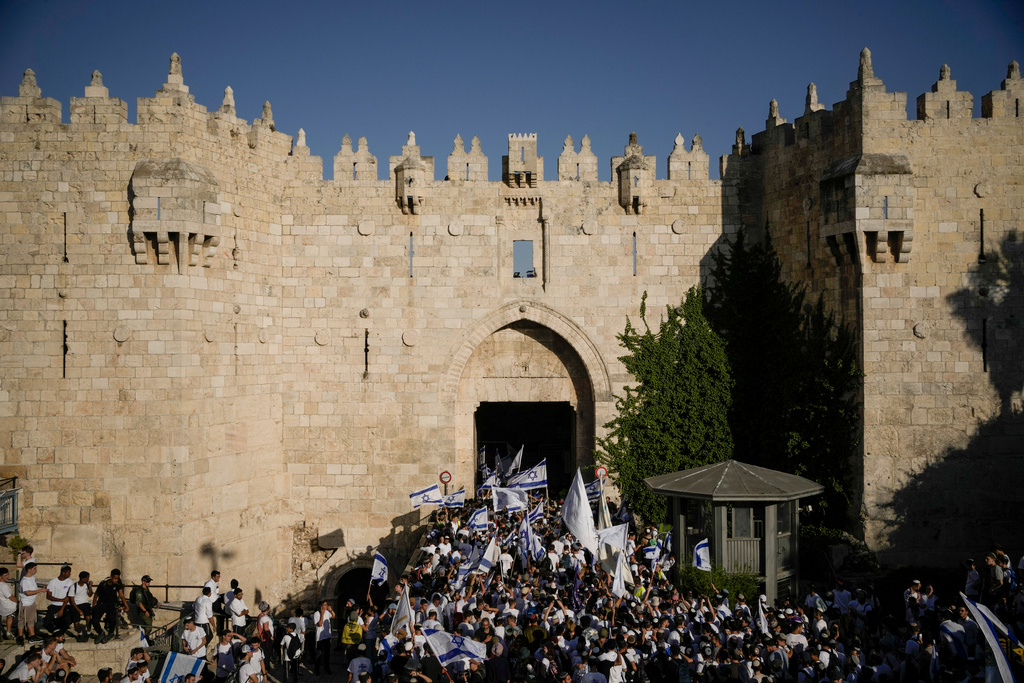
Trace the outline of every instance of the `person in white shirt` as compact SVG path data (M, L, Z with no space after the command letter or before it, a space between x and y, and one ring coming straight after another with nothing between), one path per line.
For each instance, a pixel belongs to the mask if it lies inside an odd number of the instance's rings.
M205 648L207 641L206 635L204 630L199 629L193 617L187 617L183 620L184 628L182 636L183 653L195 656L205 659Z
M243 661L239 668L238 679L238 683L261 683L262 675L259 665L252 661L253 652L253 648L247 644L242 647Z
M12 637L14 616L17 609L18 601L11 586L8 582L10 578L10 570L5 567L0 567L0 620L4 625L4 630L0 638L5 640Z
M36 596L41 593L45 593L46 589L39 589L35 577L38 567L34 561L29 560L24 565L22 578L19 582L19 599L21 608L18 617L18 637L19 645L23 644L25 630L29 635L29 643L34 644L42 642L35 634L35 624L37 615Z
M360 643L357 647L357 655L349 662L348 669L348 682L353 683L359 680L359 675L364 672L371 673L373 666L371 661L367 656L367 649L365 643Z
M302 644L296 632L296 624L293 617L285 626L286 632L280 644L281 651L280 652L284 670L284 683L297 683L299 675L298 667L302 656Z
M72 585L69 604L71 612L65 611L66 622L80 634L89 632L91 627L93 587L89 572L83 571L79 573L79 580ZM78 624L84 620L84 629Z
M222 574L217 570L213 570L208 580L204 583L204 587L210 587L210 598L212 607L216 616L217 628L218 632L224 630L225 624L225 603L223 602L219 587L219 581ZM213 623L211 620L211 630Z
M202 594L195 600L193 607L195 625L205 633L207 642L211 642L213 634L211 624L214 615L213 606L213 602L211 598L211 590L209 586L205 585L202 590Z
M330 666L330 656L332 633L331 621L336 615L328 600L322 600L317 612L313 616L313 622L315 627L314 674L319 676L322 667L326 674L332 674Z
M60 570L59 575L48 583L46 591L49 603L43 625L51 632L65 628L67 622L66 618L70 616L67 609L67 605L70 600L70 594L74 581L70 578L71 572L71 566L63 565Z
M246 625L246 618L249 612L243 598L243 589L237 587L234 591L234 598L228 606L228 610L231 618L232 628L239 632L243 631Z
M24 683L41 680L43 666L41 653L37 652L29 652L18 666L14 667L6 676L9 681L20 681Z

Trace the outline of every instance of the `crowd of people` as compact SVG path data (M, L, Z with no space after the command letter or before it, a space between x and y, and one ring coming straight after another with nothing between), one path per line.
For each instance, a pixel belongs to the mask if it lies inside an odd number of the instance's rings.
M223 683L263 683L269 671L285 683L295 683L310 673L343 682L411 683L532 681L540 683L733 683L828 682L930 683L993 680L993 655L965 603L956 595L937 595L933 587L914 580L902 594L903 614L882 608L868 586L848 586L842 579L769 604L764 596L732 594L725 587L701 594L680 583L663 535L657 528L638 526L625 508L610 507L619 521L629 525L624 548L595 554L562 526L560 502L532 496L527 511L490 513L482 525L478 508L439 508L430 519L425 546L380 603L367 596L336 607L326 599L307 613L298 607L276 615L264 601L251 613L237 579L222 594L220 572L214 571L183 619L178 651L207 660L201 677ZM133 619L144 627L157 603L137 591L126 601L116 569L95 588L84 571L65 595L51 581L45 589L33 588L31 560L20 561L18 635L34 647L5 675L9 680L40 681L53 676L74 683L73 658L62 648L66 633L96 633L100 639L118 631L118 610L134 607ZM994 548L979 569L968 559L963 590L967 596L989 607L1014 632L1024 629L1024 594L1006 553ZM118 674L100 671L101 682L146 683L149 655L142 651ZM42 643L35 636L33 598L44 593L49 603L44 621L51 635ZM438 652L436 634L448 634L446 651ZM69 581L71 568L63 567L58 581ZM12 614L3 612L9 632ZM5 587L9 572L0 568Z

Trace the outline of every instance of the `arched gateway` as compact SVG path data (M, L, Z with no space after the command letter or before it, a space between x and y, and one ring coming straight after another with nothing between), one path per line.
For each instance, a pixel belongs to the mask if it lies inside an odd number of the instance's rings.
M517 449L524 445L523 469L546 458L551 492L566 488L576 466L588 466L593 460L596 403L612 400L609 373L596 347L575 323L550 308L527 301L515 301L487 315L474 326L454 348L448 360L448 372L441 389L443 403L454 411L456 432L456 481L475 481L477 451L484 444L490 454L508 444Z

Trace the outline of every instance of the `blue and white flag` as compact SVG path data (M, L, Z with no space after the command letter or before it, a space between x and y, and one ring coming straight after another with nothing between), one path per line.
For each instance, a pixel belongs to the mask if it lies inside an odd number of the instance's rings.
M467 524L468 528L474 531L486 531L488 527L487 508L486 507L475 510L470 517Z
M960 596L976 622L985 638L986 643L994 659L1001 681L1006 682L1012 682L1016 680L1013 675L1007 653L1001 642L1001 638L1006 640L1008 648L1011 643L1008 628L993 614L989 608L973 601L961 591Z
M478 546L473 548L468 558L464 558L459 566L453 586L455 590L460 590L463 586L466 578L477 566L482 555L482 550Z
M379 585L385 583L388 579L388 565L386 559L381 553L377 552L375 555L373 566L371 572L371 583L375 583Z
M528 509L528 495L525 490L495 487L492 491L495 513L505 509L511 512L524 511Z
M149 649L150 645L146 636L145 632L141 626L139 629L140 634L138 646Z
M477 494L481 495L483 491L492 489L499 486L498 474L497 470L493 471L487 470L487 473L484 477L484 481L478 489Z
M528 514L529 523L533 524L543 519L544 514L543 511L544 506L544 502L542 501L531 511Z
M406 636L411 635L414 621L408 593L409 587L405 585L397 601L398 605L392 623L390 631L390 635L398 637L400 631L404 632Z
M510 456L499 461L496 466L500 469L502 475L505 479L512 474L520 470L524 446L521 446L515 456ZM512 449L510 445L508 449Z
M486 549L481 556L477 567L477 571L485 574L489 574L494 565L498 563L500 553L497 546L496 539L492 537Z
M464 488L459 491L442 497L441 504L442 507L462 507L465 505L466 495L465 489Z
M659 544L655 543L655 545L645 546L643 550L645 559L649 560L652 564L652 566L657 563L661 556L661 548Z
M710 558L710 552L709 539L705 538L696 545L694 549L693 566L700 570L707 571L711 571L712 568Z
M537 537L533 532L528 519L523 519L518 532L518 548L523 560L524 567L528 565L530 561L537 561L545 554L542 542Z
M442 498L439 487L436 483L428 488L409 494L414 510L423 505L434 504L441 504Z
M517 489L527 490L547 487L546 458L537 465L526 471L512 477L508 481L507 487Z
M466 637L451 634L441 630L433 629L425 629L423 632L427 643L436 656L443 667L449 666L457 661L473 659L483 662L487 657L487 649L485 644Z
M597 479L585 485L585 490L587 495L587 499L591 501L599 500L601 496L601 479Z
M478 469L486 469L486 445L480 445L478 452Z
M159 683L181 683L188 674L196 675L197 681L205 664L204 660L197 657L174 652L169 652L164 660Z

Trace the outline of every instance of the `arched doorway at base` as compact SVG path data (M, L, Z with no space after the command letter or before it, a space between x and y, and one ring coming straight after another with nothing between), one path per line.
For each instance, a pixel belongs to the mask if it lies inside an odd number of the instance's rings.
M347 617L345 607L349 599L354 600L357 604L366 605L368 592L374 604L380 606L389 594L389 588L387 584L380 586L370 586L371 567L355 567L342 574L335 587L334 598L334 606L337 616L339 630L344 624Z

